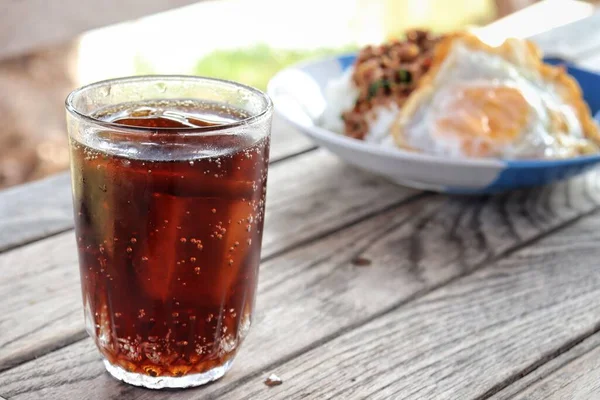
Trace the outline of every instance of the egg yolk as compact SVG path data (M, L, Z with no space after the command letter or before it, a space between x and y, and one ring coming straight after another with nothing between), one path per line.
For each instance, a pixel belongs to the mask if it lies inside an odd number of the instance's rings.
M486 157L496 155L500 148L517 140L523 131L529 118L530 108L526 100L518 89L504 86L493 87L470 87L461 89L455 92L453 98L445 104L441 112L441 116L436 119L433 129L433 134L435 138L442 141L450 139L459 143L461 152L465 155L476 157Z

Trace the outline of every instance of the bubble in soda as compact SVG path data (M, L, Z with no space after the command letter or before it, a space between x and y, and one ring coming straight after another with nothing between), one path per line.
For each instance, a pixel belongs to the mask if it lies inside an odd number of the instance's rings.
M112 364L133 372L154 376L180 376L207 371L224 364L234 356L247 331L253 308L260 255L269 147L269 138L252 139L251 135L237 135L219 127L248 117L242 111L225 108L217 104L170 100L157 103L125 104L99 113L96 118L136 129L129 134L110 130L71 144L74 200L86 325L104 357ZM207 128L191 134L181 134L191 128Z

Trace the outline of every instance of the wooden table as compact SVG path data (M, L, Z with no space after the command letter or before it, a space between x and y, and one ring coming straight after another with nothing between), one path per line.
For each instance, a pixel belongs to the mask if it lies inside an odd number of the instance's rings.
M125 385L107 376L94 345L84 332L68 175L64 174L0 193L0 396L6 399L365 399L600 399L600 177L597 172L553 186L484 197L452 197L400 187L346 165L315 146L277 119L273 128L273 150L257 314L251 331L228 376L210 386L186 391L150 391ZM592 29L585 37L585 51L571 47L569 57L589 67L600 58L600 39L591 47ZM283 385L269 388L263 382L271 372L283 378ZM356 261L357 257L370 260L370 266ZM564 38L567 33L553 32L554 36ZM598 17L588 26L600 26Z

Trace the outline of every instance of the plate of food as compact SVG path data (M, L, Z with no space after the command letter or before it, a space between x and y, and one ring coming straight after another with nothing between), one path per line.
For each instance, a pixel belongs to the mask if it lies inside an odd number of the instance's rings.
M558 59L544 59L535 44L523 39L508 39L498 46L490 46L473 33L463 32L437 36L426 31L408 31L405 38L378 46L367 46L357 53L303 63L280 71L268 84L268 92L274 101L276 112L317 143L351 164L383 176L402 185L448 193L490 193L546 184L580 174L600 162L600 129L593 115L600 115L600 76Z

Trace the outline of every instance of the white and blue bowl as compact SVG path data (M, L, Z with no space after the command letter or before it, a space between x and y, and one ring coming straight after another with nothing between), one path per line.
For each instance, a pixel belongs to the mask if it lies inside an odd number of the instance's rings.
M354 62L355 54L338 57L305 63L282 70L269 82L268 93L274 101L276 112L321 146L327 149L349 163L358 167L386 177L396 183L421 189L450 193L483 194L548 184L580 174L600 163L600 154L556 160L451 159L389 148L340 135L320 127L317 122L325 108L325 88L328 81L341 75ZM568 72L580 83L584 96L594 115L600 115L600 75L576 67L559 59L546 59L549 63L566 65Z

